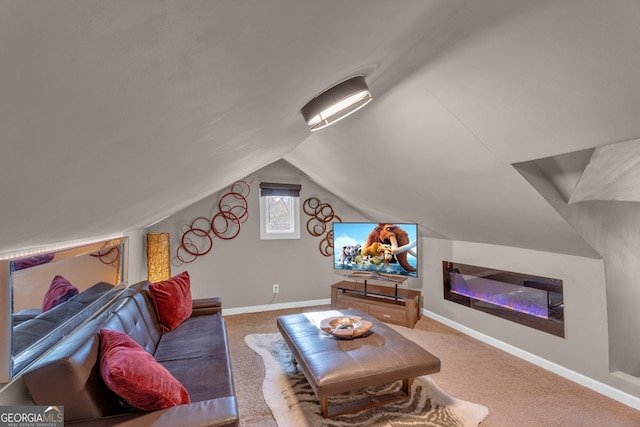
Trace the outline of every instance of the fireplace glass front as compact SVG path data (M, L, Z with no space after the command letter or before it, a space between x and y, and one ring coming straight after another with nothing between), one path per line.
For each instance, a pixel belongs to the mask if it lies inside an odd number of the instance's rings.
M564 315L563 282L559 279L450 262L443 260L443 275L444 295L445 299L454 302L561 337L564 337Z

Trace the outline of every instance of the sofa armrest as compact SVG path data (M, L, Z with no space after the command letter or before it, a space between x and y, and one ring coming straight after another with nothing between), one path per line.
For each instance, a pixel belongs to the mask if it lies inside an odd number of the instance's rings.
M219 297L213 297L209 298L193 299L192 304L192 316L207 315L213 314L221 312L222 308L222 299Z
M87 427L108 426L135 427L147 426L160 427L196 427L201 426L234 427L239 425L236 397L230 396L176 406L157 411L142 413L135 413L101 418L73 423L65 423L65 425L83 426Z

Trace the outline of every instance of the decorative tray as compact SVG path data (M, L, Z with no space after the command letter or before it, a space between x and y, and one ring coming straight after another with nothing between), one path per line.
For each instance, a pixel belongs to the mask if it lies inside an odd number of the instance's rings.
M371 322L364 320L358 316L337 316L328 318L322 320L319 327L325 332L341 339L353 339L364 335L369 332L373 325Z

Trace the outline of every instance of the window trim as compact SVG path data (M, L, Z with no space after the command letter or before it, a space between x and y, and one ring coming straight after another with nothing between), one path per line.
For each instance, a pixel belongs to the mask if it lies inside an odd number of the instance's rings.
M260 185L260 240L267 240L290 239L300 239L300 201L299 194L301 189L301 185L295 184L286 184L262 182ZM293 216L293 231L287 232L272 232L268 231L266 226L267 222L267 205L269 197L291 197L292 212Z

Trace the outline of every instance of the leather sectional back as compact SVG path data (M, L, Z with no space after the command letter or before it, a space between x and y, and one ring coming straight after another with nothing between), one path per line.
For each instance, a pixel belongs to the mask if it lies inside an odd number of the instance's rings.
M132 338L150 354L154 354L162 334L157 318L154 306L147 290L142 290L122 299L102 327L106 329L111 329L121 331L127 334Z

